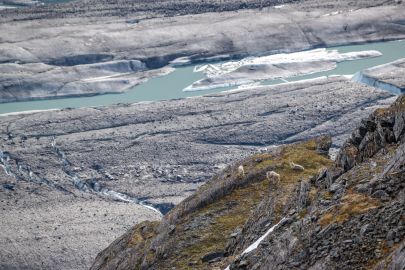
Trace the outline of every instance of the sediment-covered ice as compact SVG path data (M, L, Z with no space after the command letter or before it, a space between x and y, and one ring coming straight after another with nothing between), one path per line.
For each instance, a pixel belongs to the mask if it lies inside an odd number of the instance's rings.
M382 54L376 50L342 53L337 50L316 49L294 53L287 53L258 57L250 57L237 61L231 61L222 63L201 65L195 67L194 72L201 72L205 74L206 78L200 80L185 88L184 91L193 91L224 87L244 85L264 80L279 79L325 71L334 69L339 62L356 60L365 58L382 56Z
M401 94L405 92L405 80L403 75L405 70L405 58L403 58L393 62L373 67L359 72L354 75L352 79L358 82L364 83L371 86L386 90L394 94Z

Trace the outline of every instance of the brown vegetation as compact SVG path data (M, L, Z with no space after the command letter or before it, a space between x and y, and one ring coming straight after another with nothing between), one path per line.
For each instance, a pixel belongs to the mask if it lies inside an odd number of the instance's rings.
M378 207L379 205L378 200L364 194L354 192L349 190L349 191L342 199L340 204L329 212L323 215L319 220L319 224L324 227L330 224L335 223L343 223L348 220L353 216L365 213L370 210Z

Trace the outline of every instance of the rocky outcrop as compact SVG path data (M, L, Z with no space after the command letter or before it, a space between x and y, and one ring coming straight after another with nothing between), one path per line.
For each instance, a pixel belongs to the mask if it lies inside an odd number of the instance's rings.
M142 245L142 250L131 250L131 246L114 243L107 249L99 254L92 269L190 269L249 269L402 269L404 264L405 218L405 148L404 129L405 97L401 95L391 107L377 110L362 122L343 146L335 162L328 160L323 153L330 144L326 137L304 143L275 148L270 152L253 156L223 171L168 213L149 239L133 237L133 245ZM280 183L269 183L265 173L270 170L280 173ZM290 162L304 165L304 171L292 170ZM127 264L126 256L136 258L137 264ZM245 176L239 174L237 168L242 165L245 171ZM128 233L119 243L128 242L130 237ZM134 227L136 234L141 232L140 228Z
M290 224L284 226L268 237L256 251L238 257L229 269L374 269L401 269L403 265L403 245L405 233L403 224L405 199L404 186L405 167L403 124L401 120L397 122L395 119L401 119L405 110L405 97L400 97L390 108L378 110L364 121L342 148L335 163L326 171L314 176L310 179L309 203L303 212L301 201L302 185L297 195L291 196L292 204L287 215L291 220ZM394 136L394 130L398 130L400 136ZM237 252L244 248L236 248ZM233 253L236 257L239 253Z

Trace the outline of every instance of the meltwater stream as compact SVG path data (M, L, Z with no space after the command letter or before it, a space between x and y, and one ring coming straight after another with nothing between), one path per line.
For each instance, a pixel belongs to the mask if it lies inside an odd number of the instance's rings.
M162 208L161 211L159 206L156 208L151 204L144 200L133 197L101 186L98 182L94 181L89 182L81 180L79 176L69 168L71 164L67 158L65 153L57 146L55 138L52 138L51 147L61 162L63 167L63 171L70 179L75 188L84 192L91 192L98 195L108 197L120 201L137 204L157 213L161 216L169 209ZM14 178L18 181L32 182L38 184L42 184L66 194L72 193L70 191L61 185L53 181L43 177L33 171L29 165L20 163L18 160L13 160L10 154L1 150L0 151L0 167L4 170L6 174ZM17 169L12 169L11 160ZM10 184L6 184L11 188L15 188Z
M122 201L137 204L142 206L157 213L162 217L162 212L150 205L146 202L139 199L101 186L98 182L94 181L88 183L85 181L81 180L79 176L74 172L70 170L70 163L66 156L65 152L58 147L56 142L56 138L53 136L51 143L53 149L62 163L63 167L63 171L70 177L72 182L75 187L81 191L86 192L90 192L94 193L98 195L109 197L119 201Z
M186 88L198 80L205 78L205 75L201 72L193 72L198 65L187 66L177 67L174 72L164 76L153 78L146 82L137 86L125 93L119 94L109 94L90 97L67 98L44 100L8 103L0 104L0 114L15 113L27 111L87 107L104 106L122 103L132 103L144 101L152 101L185 98L195 96L199 96L234 89L236 87L226 87L211 89L200 91L182 91ZM327 71L314 73L308 75L292 77L285 80L277 79L260 82L266 85L272 85L282 83L286 81L296 81L324 76L335 75L345 75L354 74L364 69L394 61L400 58L405 58L405 40L399 41L372 43L360 45L342 46L329 48L326 50L338 50L339 53L344 53L369 50L375 50L383 54L382 56L338 63L335 69Z

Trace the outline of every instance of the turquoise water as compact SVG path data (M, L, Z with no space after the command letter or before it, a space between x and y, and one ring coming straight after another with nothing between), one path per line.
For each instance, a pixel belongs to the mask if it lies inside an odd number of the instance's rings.
M165 76L154 78L136 87L125 93L119 94L109 94L90 97L66 98L46 100L19 102L0 104L0 114L34 110L42 110L62 108L73 108L99 106L104 106L121 103L132 103L142 101L152 101L183 98L204 95L228 90L233 88L220 88L201 91L189 92L183 92L182 90L197 80L202 79L205 74L193 72L194 66L177 67L175 71ZM345 62L339 63L336 69L325 72L320 72L309 75L296 77L287 79L289 81L294 81L330 75L339 75L353 74L366 68L390 62L405 57L405 41L395 41L391 42L386 42L347 46L334 47L328 49L336 49L340 52L345 52L369 50L379 50L383 55L379 57ZM283 82L279 80L264 81L264 84L275 84Z
M10 5L5 5L1 3L0 4L0 10L8 8L18 8L18 6Z

